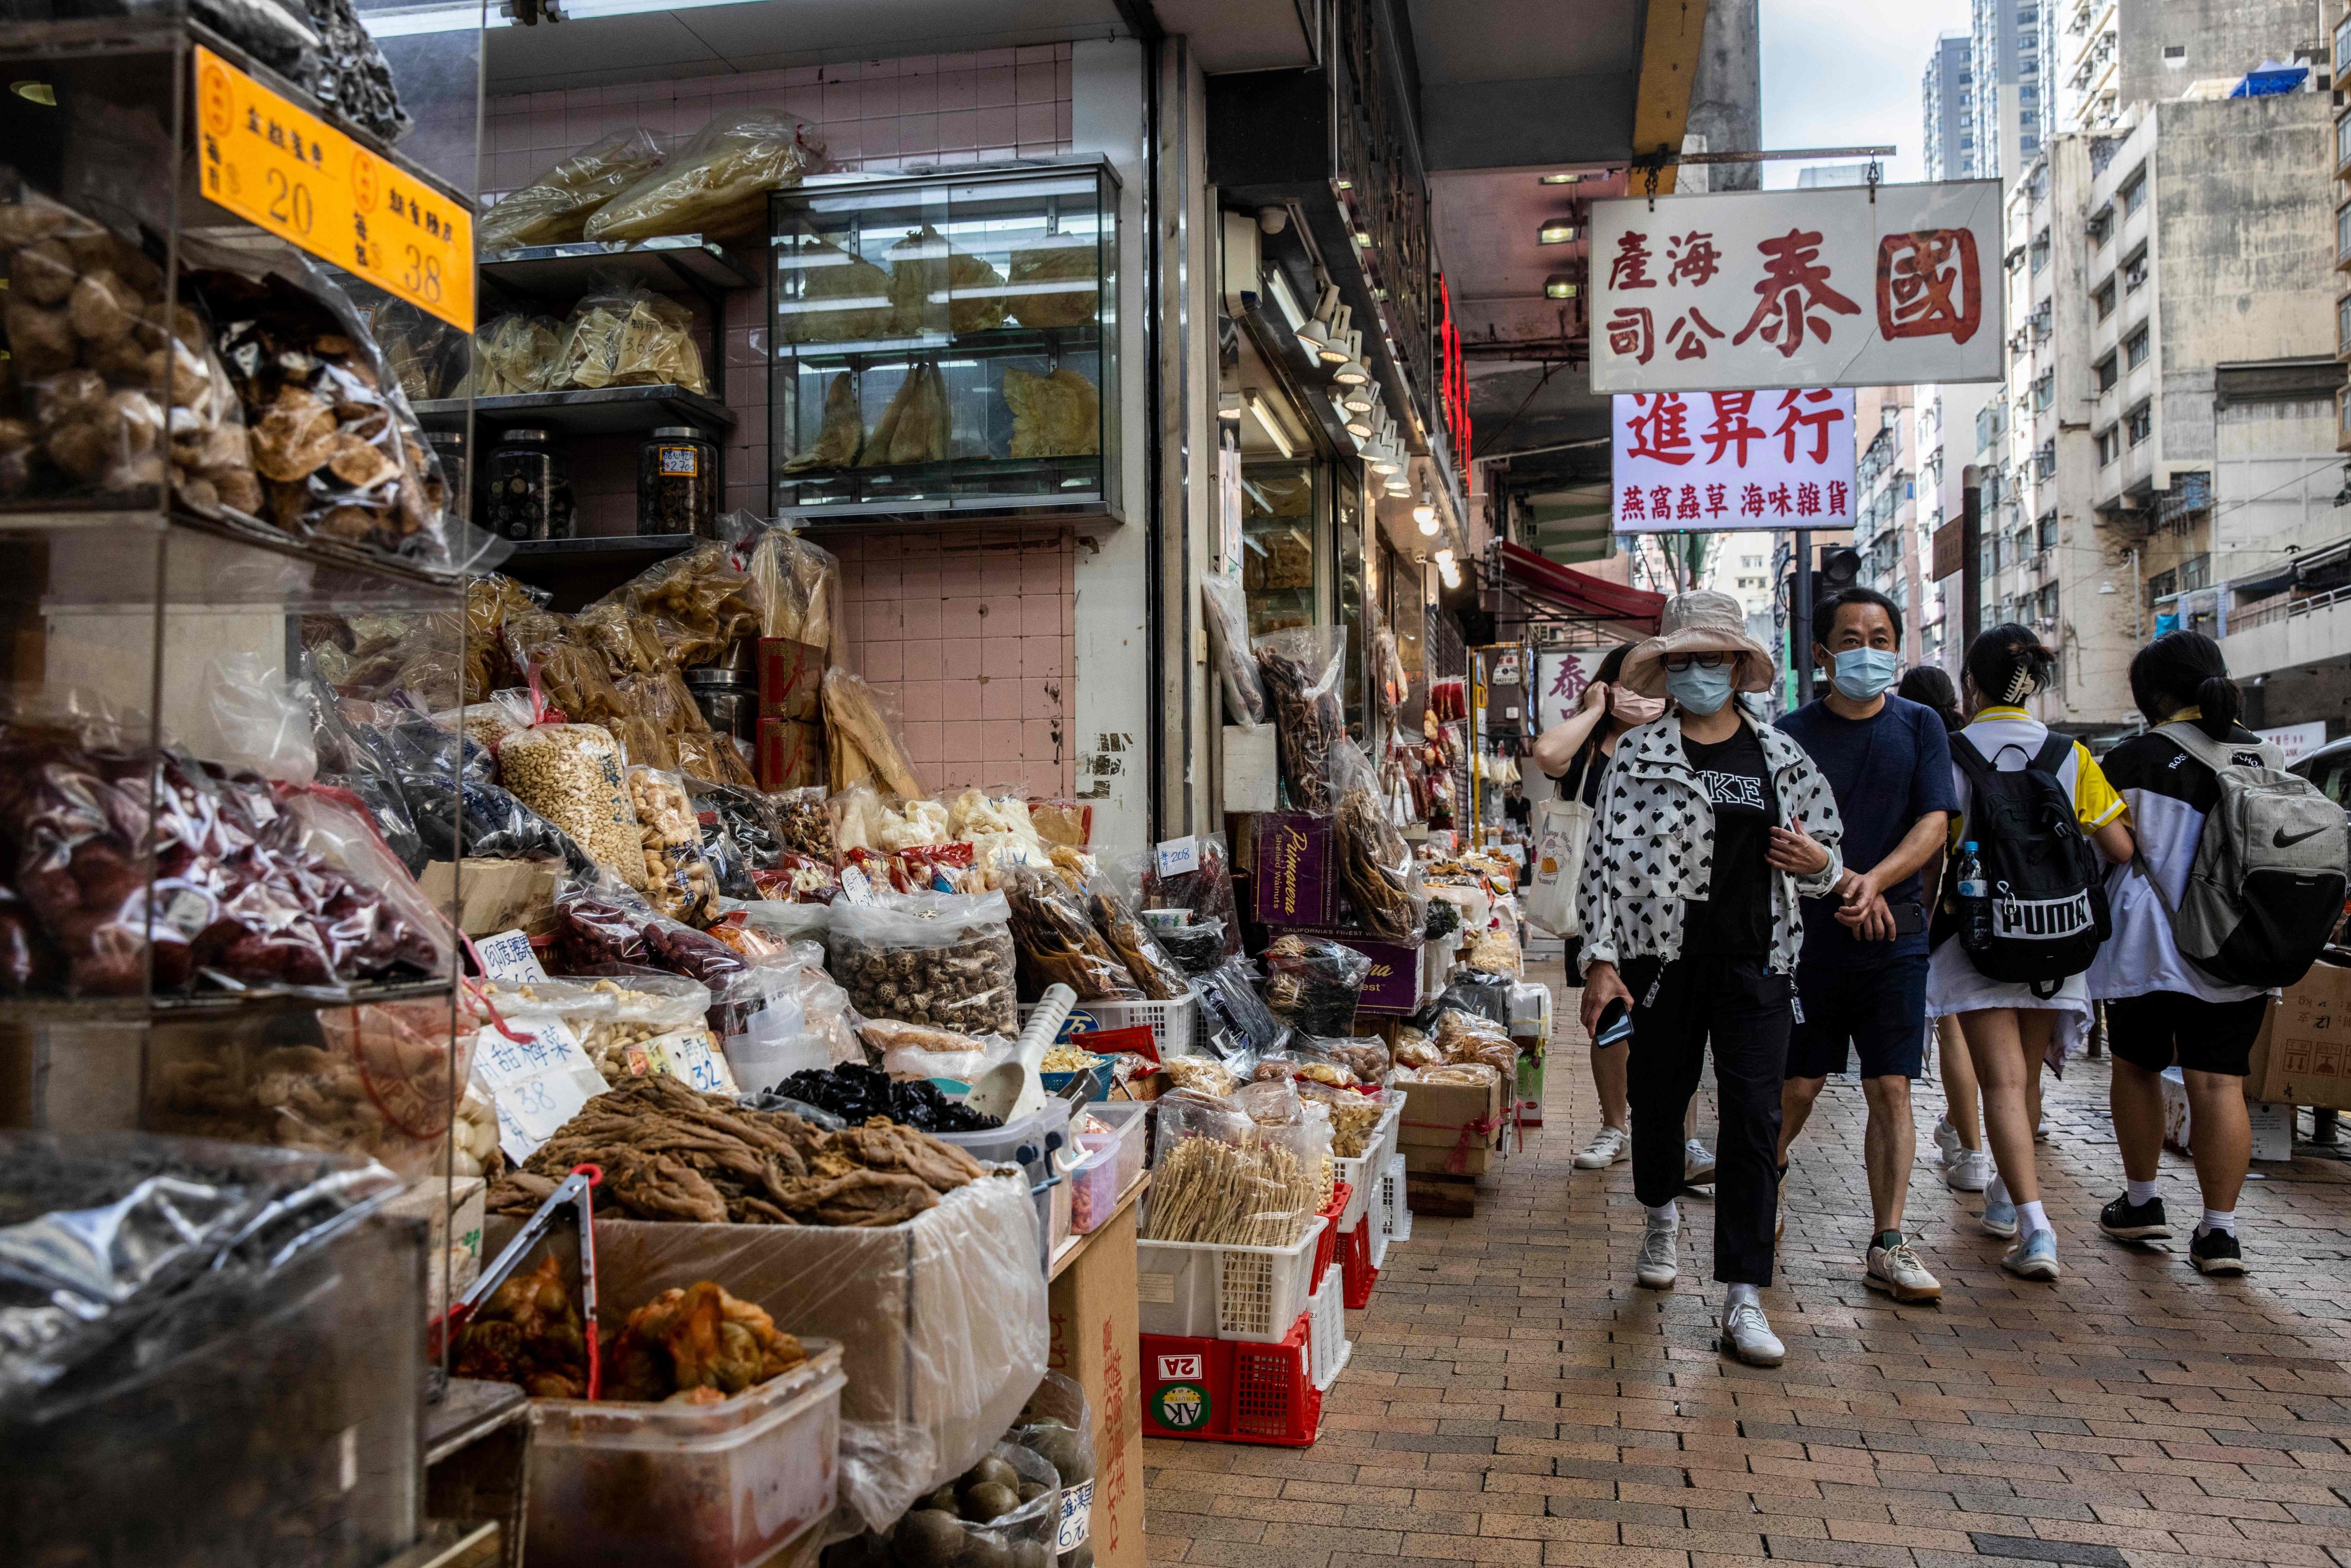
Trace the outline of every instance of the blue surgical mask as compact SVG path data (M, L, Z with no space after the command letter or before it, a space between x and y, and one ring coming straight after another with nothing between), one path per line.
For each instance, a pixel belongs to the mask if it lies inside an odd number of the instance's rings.
M1667 672L1667 692L1684 709L1701 715L1710 715L1720 709L1730 697L1737 674L1736 661L1727 661L1715 668L1694 664L1684 670Z
M1834 658L1833 685L1839 694L1853 701L1865 701L1877 697L1896 685L1901 670L1898 656L1892 651L1869 648L1857 648L1838 652Z

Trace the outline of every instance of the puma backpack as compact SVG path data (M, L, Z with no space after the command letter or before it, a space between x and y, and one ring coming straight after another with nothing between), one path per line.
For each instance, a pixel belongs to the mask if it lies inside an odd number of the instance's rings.
M2057 774L2074 744L2070 737L2052 732L2022 770L2002 771L1963 734L1952 737L1951 755L1970 784L1966 835L1976 842L1989 894L1991 921L1978 932L1961 928L1966 953L1980 974L1996 981L2032 984L2038 994L2053 995L2058 983L2086 969L2112 929L2100 858L2080 828L2073 801Z

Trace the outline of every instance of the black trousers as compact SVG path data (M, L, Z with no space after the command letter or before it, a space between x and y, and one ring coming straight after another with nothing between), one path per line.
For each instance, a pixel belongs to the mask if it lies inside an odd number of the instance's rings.
M1714 1280L1768 1287L1772 1278L1782 1085L1792 1021L1791 977L1771 974L1762 960L1716 957L1692 957L1664 966L1656 958L1634 959L1622 971L1634 1002L1627 1066L1635 1187L1643 1205L1655 1207L1675 1197L1682 1187L1685 1113L1698 1085L1707 1047L1713 1047L1720 1111L1717 1147Z

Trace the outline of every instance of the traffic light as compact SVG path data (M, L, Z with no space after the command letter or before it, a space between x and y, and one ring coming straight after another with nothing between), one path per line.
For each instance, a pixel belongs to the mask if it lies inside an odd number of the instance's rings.
M1858 550L1845 547L1833 547L1821 549L1819 568L1813 573L1811 603L1818 605L1828 596L1855 585L1859 580L1863 558Z

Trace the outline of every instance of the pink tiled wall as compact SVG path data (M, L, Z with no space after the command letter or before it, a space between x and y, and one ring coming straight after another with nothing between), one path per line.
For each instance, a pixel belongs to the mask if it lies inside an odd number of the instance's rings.
M901 695L911 753L927 779L937 785L1024 783L1038 793L1072 789L1071 667L1074 650L1074 549L1064 528L962 525L912 528L837 528L819 537L842 558L852 650L867 679ZM1072 96L1071 47L1059 44L507 96L489 103L487 194L515 189L565 155L616 131L642 124L674 145L725 111L770 108L807 120L835 170L875 172L1071 153ZM713 386L738 418L726 454L726 509L768 510L765 288L729 295ZM573 443L569 466L583 535L634 532L635 440ZM737 256L757 275L766 258L756 249Z

